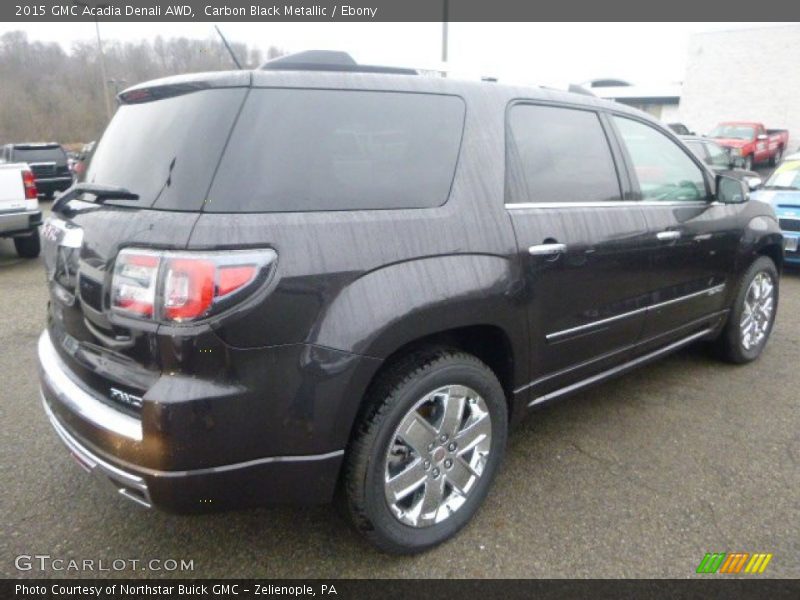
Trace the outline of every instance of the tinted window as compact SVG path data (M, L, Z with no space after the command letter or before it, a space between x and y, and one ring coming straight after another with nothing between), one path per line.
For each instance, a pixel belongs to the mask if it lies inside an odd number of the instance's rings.
M730 156L722 147L715 143L709 142L705 142L706 148L709 155L708 163L714 166L723 167L729 167L731 162Z
M705 199L707 194L703 172L684 150L665 135L654 128L634 120L620 117L613 117L629 153L638 179L643 199L668 201L681 200L698 200Z
M66 155L63 149L59 146L50 146L46 147L30 147L32 148L18 147L14 148L13 153L13 161L18 162L36 163L39 162L54 162L61 165L66 164Z
M686 143L688 148L701 160L708 163L708 158L706 154L705 147L703 143L698 141L687 141Z
M731 124L720 124L711 131L708 137L723 138L729 138L745 140L752 140L755 136L755 129L751 126L747 126Z
M246 88L205 90L143 103L121 105L96 147L84 179L89 182L123 187L141 196L138 201L109 200L108 203L178 210L200 210L237 113L246 93Z
M608 143L597 114L589 111L532 105L514 105L508 116L508 158L509 170L507 192L509 202L570 202L614 200L620 198L619 183Z
M271 212L435 207L447 200L455 169L464 121L464 102L458 97L421 94L332 90L254 89L249 95L231 138L204 210L214 212Z

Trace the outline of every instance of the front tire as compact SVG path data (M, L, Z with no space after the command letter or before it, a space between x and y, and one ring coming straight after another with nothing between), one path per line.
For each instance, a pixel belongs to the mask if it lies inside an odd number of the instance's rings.
M745 157L743 165L743 169L748 171L752 171L754 166L754 160L752 155L747 155L749 156Z
M769 164L770 166L774 166L778 165L781 161L783 154L783 148L779 147L775 154L770 159Z
M777 312L779 291L779 278L776 266L770 258L762 256L755 260L742 277L727 323L718 341L723 357L730 362L740 364L751 362L760 356L770 336Z
M14 242L15 248L19 256L23 258L36 258L40 255L41 247L38 229L31 234L31 235L23 237L15 237Z
M353 524L369 541L384 551L397 554L411 554L431 548L454 536L472 517L484 499L503 456L506 443L508 426L505 394L494 373L476 357L456 350L430 349L408 355L384 373L368 393L366 410L359 422L346 459L344 477L345 505Z

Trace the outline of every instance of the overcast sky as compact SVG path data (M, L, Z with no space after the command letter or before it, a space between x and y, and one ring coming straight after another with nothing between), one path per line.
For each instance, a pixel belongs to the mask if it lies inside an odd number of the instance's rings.
M617 77L644 84L672 83L683 80L688 40L693 33L751 27L767 27L779 25L772 23L451 23L450 28L450 67L456 74L468 77L495 76L507 82L562 86L599 77ZM229 39L265 48L274 45L291 52L309 49L336 49L348 51L361 63L433 68L438 63L441 51L441 23L292 23L250 22L246 23L221 23L220 27ZM203 38L216 35L212 23L100 23L103 39L137 40L158 35ZM58 42L68 48L75 39L94 39L94 23L0 23L0 33L21 28L33 39Z

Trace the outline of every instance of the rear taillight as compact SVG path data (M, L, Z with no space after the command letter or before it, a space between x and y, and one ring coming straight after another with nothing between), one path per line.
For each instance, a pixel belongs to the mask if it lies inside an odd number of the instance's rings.
M119 253L112 278L111 307L117 313L142 318L173 322L185 322L200 319L214 314L247 296L246 292L254 290L265 281L277 256L273 249L211 252L183 252L139 250L128 248Z
M33 199L37 199L37 195L38 193L33 173L29 170L24 170L22 173L22 177L25 194L25 198L30 200Z

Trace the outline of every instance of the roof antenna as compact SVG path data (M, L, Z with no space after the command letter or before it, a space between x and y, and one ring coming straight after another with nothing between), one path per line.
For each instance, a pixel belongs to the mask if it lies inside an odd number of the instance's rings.
M222 41L224 45L231 57L237 68L240 70L243 69L235 54L232 49L227 40L217 25L214 26Z

